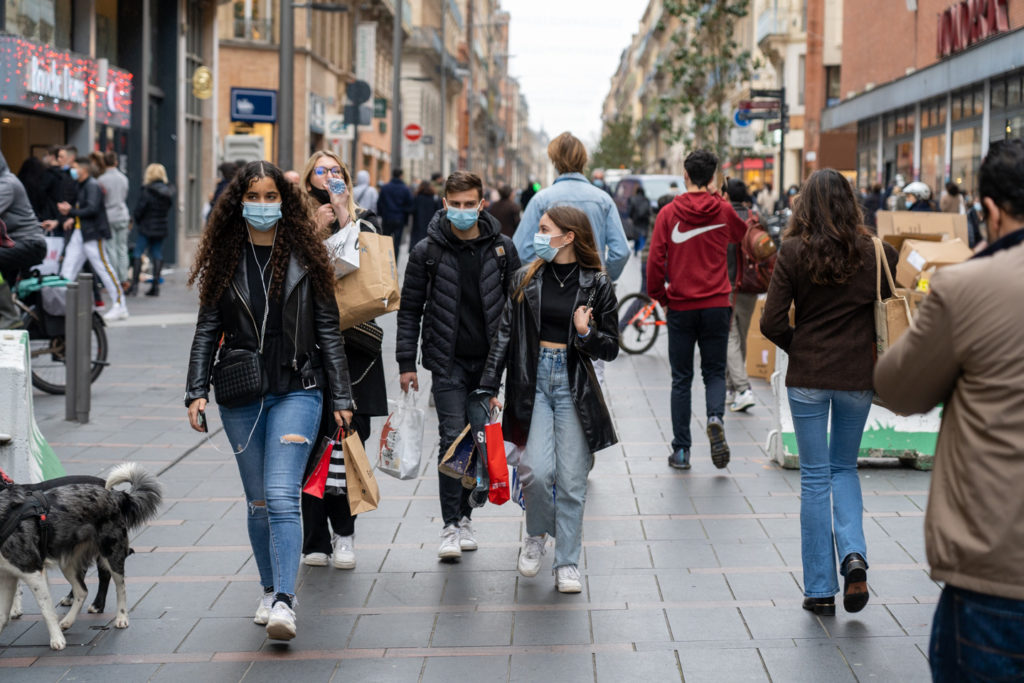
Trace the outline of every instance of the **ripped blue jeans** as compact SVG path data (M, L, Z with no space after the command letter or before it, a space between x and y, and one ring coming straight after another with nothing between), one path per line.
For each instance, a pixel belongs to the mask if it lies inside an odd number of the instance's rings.
M300 499L303 472L320 422L322 395L318 389L265 396L262 405L258 402L235 408L218 407L229 444L235 452L248 509L248 532L262 587L274 587L275 592L294 595L302 542Z

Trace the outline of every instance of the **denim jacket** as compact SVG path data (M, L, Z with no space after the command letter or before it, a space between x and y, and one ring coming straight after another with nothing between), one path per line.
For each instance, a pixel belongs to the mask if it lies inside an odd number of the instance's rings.
M629 257L630 252L618 210L612 198L603 190L593 185L581 173L566 173L558 177L551 186L537 193L527 205L513 239L516 248L521 260L525 264L537 258L533 248L533 236L538 230L540 217L551 207L559 204L572 206L581 210L586 214L592 226L597 248L609 277L614 281L618 279Z

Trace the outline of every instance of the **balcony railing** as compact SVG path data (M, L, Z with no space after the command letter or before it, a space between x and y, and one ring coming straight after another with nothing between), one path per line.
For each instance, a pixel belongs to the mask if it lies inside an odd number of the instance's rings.
M768 37L775 35L782 35L786 34L788 30L787 25L789 16L787 11L783 9L773 8L768 8L760 14L757 25L756 42L759 44Z
M234 22L233 38L239 40L268 43L273 40L272 27L272 21L269 19L245 18L237 18Z

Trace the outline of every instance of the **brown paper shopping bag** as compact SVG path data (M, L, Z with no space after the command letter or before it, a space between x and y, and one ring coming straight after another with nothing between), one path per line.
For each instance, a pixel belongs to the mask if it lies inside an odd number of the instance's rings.
M910 327L912 323L912 318L908 302L906 298L897 294L895 284L885 256L881 240L873 238L875 251L876 267L876 298L874 311L875 317L876 356L880 356L900 338ZM883 300L881 292L883 270L887 279L891 293L889 298Z
M357 432L353 432L342 441L346 476L347 492L351 515L355 515L376 509L380 501L380 492L369 461Z
M341 330L372 320L382 314L398 310L400 302L400 293L396 255L392 237L371 232L361 232L359 236L360 268L335 282L335 296L339 311Z

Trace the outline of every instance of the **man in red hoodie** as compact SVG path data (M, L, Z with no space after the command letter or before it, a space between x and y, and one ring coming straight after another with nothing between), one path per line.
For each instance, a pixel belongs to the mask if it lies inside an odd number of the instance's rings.
M727 273L727 246L742 240L747 228L727 200L710 190L718 165L718 158L709 151L699 150L690 154L684 162L687 189L658 213L652 238L647 269L648 294L667 310L669 341L669 359L672 370L671 404L673 427L672 453L667 460L676 469L690 469L691 438L690 426L694 347L699 346L707 409L707 432L710 442L712 463L722 469L729 463L730 453L726 440L723 419L725 408L725 378L728 338L731 319L730 295L731 289Z

